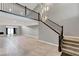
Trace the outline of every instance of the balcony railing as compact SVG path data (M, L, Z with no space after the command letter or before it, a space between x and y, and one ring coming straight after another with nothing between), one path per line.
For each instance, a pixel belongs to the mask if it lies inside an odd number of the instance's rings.
M17 15L29 18L36 20L38 20L38 13L30 9L25 6L23 6L17 3L0 3L0 10L5 12Z
M62 47L63 33L63 26L61 26L58 24L48 19L46 21L42 21L42 20L39 13L36 12L30 9L25 6L19 5L21 4L13 3L0 3L0 11L12 14L19 16L30 18L35 20L40 21L43 23L55 32L59 35L59 50L60 52Z
M48 19L44 21L41 19L39 20L51 29L58 34L59 38L59 44L58 51L61 52L62 51L62 47L63 35L63 26L60 25L56 23L51 20Z

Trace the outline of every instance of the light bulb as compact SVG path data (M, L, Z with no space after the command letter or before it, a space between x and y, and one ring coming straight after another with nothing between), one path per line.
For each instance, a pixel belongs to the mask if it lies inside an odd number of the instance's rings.
M44 10L47 11L47 8L45 6Z
M49 8L48 5L46 9L48 12Z
M44 20L47 20L47 16L43 17L46 19Z

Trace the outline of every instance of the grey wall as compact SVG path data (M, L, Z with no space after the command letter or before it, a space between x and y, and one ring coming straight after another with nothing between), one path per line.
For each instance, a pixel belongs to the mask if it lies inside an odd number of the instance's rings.
M38 23L39 22L32 19L27 18L14 15L2 12L0 12L0 25L16 25L23 26L24 24L24 26L37 25Z
M3 25L1 26L5 26L5 31L7 27L8 28L16 28L16 35L21 35L22 33L22 27L20 26L14 25L16 26L12 25ZM6 34L6 31L5 32Z
M24 35L28 35L38 38L39 36L39 30L38 26L33 26L29 27L25 26L22 26L22 34Z
M64 26L64 35L75 36L79 36L79 27L78 24L79 26L79 22L78 18L79 20L78 14L79 16L79 10L78 12L79 8L79 4L75 4L71 3L72 4L65 3L67 4L62 3L64 4L51 4L50 7L49 11L46 12L45 15L48 16L49 19L59 24ZM40 23L38 24L40 24L39 31L39 36L40 40L42 40L53 43L57 44L58 42L58 35L46 26L44 24ZM1 26L2 24L6 25L5 24L11 25L9 24L16 25L20 25L25 26L25 27L23 27L26 29L26 28L27 23L23 21L24 20L20 20L20 22L18 22L19 18L17 21L14 19L4 17L6 18L1 18L3 17L2 13L0 16L0 20L1 24L0 22ZM26 32L31 34L31 35L35 35L37 34L32 34L34 32L30 33L30 31L28 32L29 31L24 30L24 34ZM40 9L41 9L40 6L37 8L35 9L38 10L40 12L39 8ZM28 24L30 24L33 22L29 23L31 22L29 22ZM33 28L32 30L34 31Z
M16 35L21 35L22 34L22 30L21 26L15 26L11 25L13 26L5 25L0 25L0 32L3 32L4 33L3 36L6 35L6 28L12 28L10 27L15 28L16 28ZM0 35L1 37L2 35L3 34Z
M3 26L0 26L0 32L1 32L5 33L2 35L6 35L6 28L3 24ZM2 36L1 34L0 36Z
M71 3L67 4L69 3L65 3L61 4L63 3L58 4L56 3L52 3L54 4L50 4L50 7L49 11L46 12L45 15L48 16L49 19L59 24L64 26L64 35L71 36L79 36L79 25L78 27L79 23L79 16L78 18L79 14L79 4ZM41 23L40 24L40 31L39 29L40 36L40 40L43 40L49 42L56 43L57 45L58 40L58 36L55 32L51 31L51 30ZM39 6L37 9L36 7L36 11L40 12L40 10L37 10L41 8Z
M44 24L40 22L39 25L40 23L39 30L39 39L42 40L46 41L51 43L58 44L58 34L57 34L45 25Z
M3 24L3 26L6 25L11 25L15 27L20 26L22 26L17 28L17 30L16 28L17 34L21 34L22 32L25 33L30 34L29 33L32 35L39 35L35 32L38 31L34 28L35 29L31 28L31 31L28 33L28 29L27 31L26 28L21 28L25 31L20 30L22 29L20 28L24 26L25 27L34 25L32 26L37 25L38 25L38 22L32 19L21 17L9 14L1 12L0 13L0 25L2 26ZM1 27L2 29L0 30L3 30L3 28ZM33 32L33 33L32 34L32 32ZM34 33L36 34L33 34Z
M79 16L78 18L79 10L78 12L79 8L78 10L79 6L78 8L79 4L54 4L53 6L55 7L52 7L52 11L53 9L52 14L50 12L49 16L51 20L59 24L64 26L64 35L71 36L79 36L79 25L78 27L79 23ZM52 15L52 16L51 17L51 15Z

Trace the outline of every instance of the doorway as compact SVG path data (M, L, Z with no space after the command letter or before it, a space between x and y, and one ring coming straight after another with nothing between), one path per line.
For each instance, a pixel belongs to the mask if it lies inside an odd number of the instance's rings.
M12 35L16 34L16 28L6 28L6 35Z

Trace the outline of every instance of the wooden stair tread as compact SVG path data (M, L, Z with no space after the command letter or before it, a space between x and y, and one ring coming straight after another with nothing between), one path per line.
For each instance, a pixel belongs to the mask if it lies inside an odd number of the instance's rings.
M70 42L65 41L65 42L62 43L67 45L79 47L79 44L78 43Z
M79 56L79 53L75 51L71 50L64 48L66 49L62 48L62 52L66 53L70 55L72 55Z
M74 42L75 43L79 43L79 40L71 39L65 39L62 41Z
M64 36L64 40L74 40L72 41L76 40L74 41L79 41L79 37L75 37L69 36Z
M64 40L68 40L79 41L79 39L68 38L64 38Z
M77 49L79 50L79 47L74 47L69 45L63 44L64 48L66 46L67 47Z
M65 53L69 54L74 56L75 55L79 56L79 37L68 36L64 36L64 37L62 45L62 52Z
M64 38L70 38L75 39L79 39L79 37L73 36L64 36Z
M75 47L63 44L62 48L66 48L66 49L75 51L79 52L79 47Z

